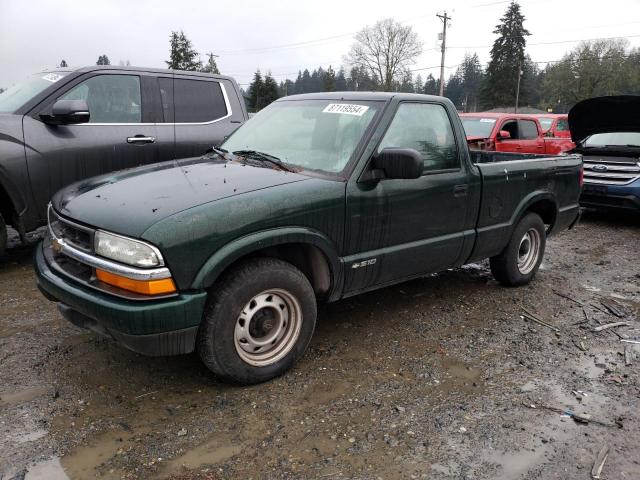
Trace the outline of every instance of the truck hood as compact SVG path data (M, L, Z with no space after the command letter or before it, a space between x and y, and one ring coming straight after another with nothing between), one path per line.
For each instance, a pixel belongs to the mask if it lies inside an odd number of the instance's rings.
M572 140L577 144L593 134L613 132L640 132L640 96L606 96L584 100L578 103L569 111L568 118Z
M196 158L161 163L118 172L93 178L70 185L56 194L52 200L53 207L61 214L84 224L133 237L139 237L153 224L178 212L224 198L285 184L309 179L299 174L206 158Z

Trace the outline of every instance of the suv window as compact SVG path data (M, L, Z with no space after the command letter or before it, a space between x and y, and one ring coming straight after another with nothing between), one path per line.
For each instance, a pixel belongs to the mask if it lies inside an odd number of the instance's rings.
M140 81L139 76L129 75L98 75L85 80L61 96L58 100L85 100L91 113L89 123L141 123L141 104Z
M460 168L460 162L457 153L457 148L453 131L449 118L443 106L435 104L407 103L401 103L379 147L379 151L387 147L410 148L417 150L421 154L424 161L424 170L429 171Z
M538 131L537 126L535 122L530 120L519 120L520 125L521 133L520 139L534 139L538 138Z
M226 116L228 112L226 106L220 83L215 81L197 80L183 79L175 78L173 83L174 95L174 100L173 104L175 119L175 123L200 123L213 121ZM167 113L165 110L165 118L167 118Z

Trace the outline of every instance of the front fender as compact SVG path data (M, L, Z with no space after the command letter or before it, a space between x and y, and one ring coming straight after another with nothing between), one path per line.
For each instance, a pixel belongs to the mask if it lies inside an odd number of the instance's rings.
M314 229L302 227L282 227L256 232L239 238L225 245L214 253L203 265L196 276L191 287L196 290L203 290L211 287L223 271L236 261L256 251L269 247L291 243L311 244L321 250L328 261L332 279L332 291L329 297L333 297L333 293L339 288L340 281L341 264L336 247L325 235Z

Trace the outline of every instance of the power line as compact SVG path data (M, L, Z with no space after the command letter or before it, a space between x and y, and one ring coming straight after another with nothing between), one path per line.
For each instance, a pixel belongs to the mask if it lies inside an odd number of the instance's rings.
M607 40L627 38L633 38L640 37L640 34L636 34L634 35L628 35L608 37L604 37L590 38L580 39L564 40L544 42L529 43L525 46L548 45L570 43L577 42L581 42L601 40ZM486 48L490 48L494 45L476 45L474 46L450 46L447 48L454 49L463 49ZM502 37L505 38L510 38L508 37Z

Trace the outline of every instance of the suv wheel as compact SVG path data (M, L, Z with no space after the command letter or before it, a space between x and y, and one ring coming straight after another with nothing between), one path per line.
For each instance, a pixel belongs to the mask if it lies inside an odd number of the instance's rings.
M316 301L314 292L307 278L299 270L289 263L274 258L256 258L244 262L227 274L213 288L198 335L198 353L208 368L225 381L242 384L250 384L262 382L280 375L290 368L303 354L309 343L315 327L316 315Z
M540 216L534 213L529 213L522 218L515 228L507 247L498 255L490 259L491 270L494 277L503 284L511 286L516 286L529 283L536 273L542 261L546 244L546 235L545 226Z

